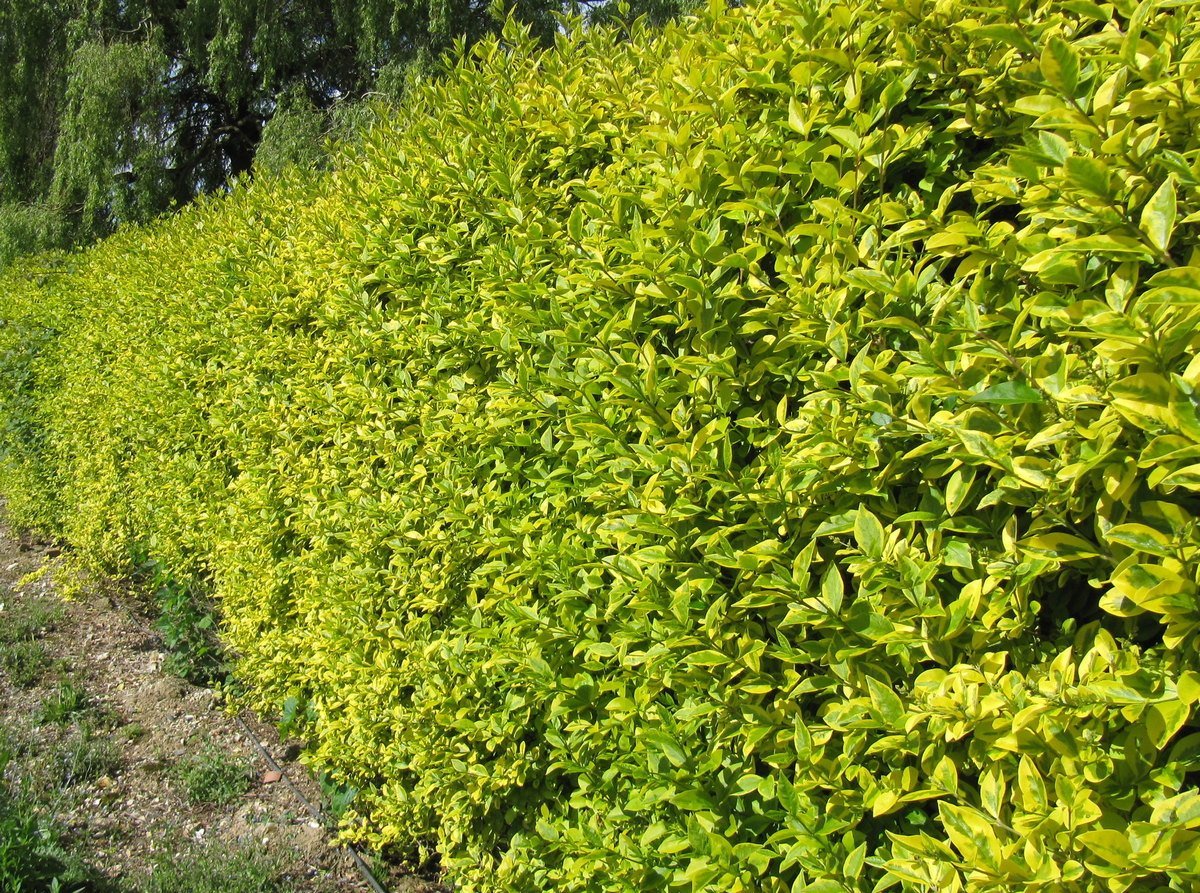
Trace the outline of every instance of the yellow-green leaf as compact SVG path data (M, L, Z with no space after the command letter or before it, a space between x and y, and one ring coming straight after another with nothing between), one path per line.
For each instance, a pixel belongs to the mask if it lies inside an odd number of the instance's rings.
M1080 68L1079 56L1073 48L1059 37L1052 37L1044 47L1040 61L1040 67L1043 75L1049 83L1068 97L1074 97L1079 78Z
M1155 192L1143 208L1140 219L1140 228L1149 238L1152 244L1161 252L1167 252L1175 226L1177 211L1177 199L1173 177L1168 177Z

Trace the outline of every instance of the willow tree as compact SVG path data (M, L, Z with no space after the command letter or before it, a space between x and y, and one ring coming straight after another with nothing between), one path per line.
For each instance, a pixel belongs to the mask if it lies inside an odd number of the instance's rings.
M608 8L604 0L215 0L0 0L0 266L13 254L50 244L89 242L123 222L145 220L219 187L251 168L266 127L278 109L300 118L280 143L286 155L298 132L319 137L319 122L332 105L405 80L404 73L425 68L456 41L471 42L492 31L510 14L548 43L557 29L556 13L582 9L601 16ZM640 0L647 13L659 19L675 10L680 0Z

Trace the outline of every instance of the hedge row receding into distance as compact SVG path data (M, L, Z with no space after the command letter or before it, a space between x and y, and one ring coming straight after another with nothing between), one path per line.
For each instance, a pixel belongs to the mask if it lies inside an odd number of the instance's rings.
M1193 891L1200 885L1200 601L1197 589L1200 548L1200 9L1193 0L980 0L777 0L740 9L713 8L662 32L573 31L539 54L515 29L483 45L338 157L330 173L265 179L79 254L31 259L0 283L4 493L16 522L55 533L111 568L149 559L212 593L251 705L298 726L316 766L357 791L345 833L412 856L435 851L462 891Z

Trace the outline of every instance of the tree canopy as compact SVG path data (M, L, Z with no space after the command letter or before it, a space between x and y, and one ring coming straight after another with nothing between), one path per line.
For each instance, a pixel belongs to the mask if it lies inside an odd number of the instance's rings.
M538 39L549 43L558 27L556 13L576 11L600 18L612 13L604 0L322 0L0 0L0 265L15 254L45 246L88 242L125 222L145 220L219 187L249 170L277 112L289 119L290 128L276 123L270 158L307 153L321 136L323 117L332 106L378 91L395 96L409 71L429 71L435 59L459 40L470 43L495 30L510 16L527 26ZM662 20L675 13L683 0L638 0L629 11Z

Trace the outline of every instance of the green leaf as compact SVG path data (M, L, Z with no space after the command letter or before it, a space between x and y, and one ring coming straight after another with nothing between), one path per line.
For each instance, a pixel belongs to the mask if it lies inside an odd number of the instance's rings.
M1062 8L1070 11L1082 17L1106 24L1112 20L1113 8L1110 4L1101 5L1087 0L1067 0L1061 4Z
M877 559L882 557L884 542L884 530L877 517L864 507L860 506L857 513L854 530L855 539L861 551L868 557Z
M1020 543L1023 550L1032 554L1064 561L1078 560L1097 557L1101 554L1094 544L1078 536L1062 533L1050 533L1037 535L1024 539Z
M838 614L842 606L844 594L844 587L841 575L836 565L829 563L821 578L821 590L822 600L831 614Z
M1155 192L1143 208L1139 221L1141 230L1146 234L1155 248L1164 253L1168 250L1175 226L1177 213L1177 200L1173 177L1168 177Z
M949 794L957 794L959 786L957 767L949 755L943 755L939 760L930 774L930 780L935 787Z
M1152 824L1160 826L1170 825L1178 828L1189 829L1200 827L1200 794L1194 791L1187 791L1155 804L1151 820Z
M974 562L970 547L967 542L960 539L951 539L946 541L943 547L943 563L949 567L957 567L969 569L974 566Z
M1142 719L1151 742L1158 749L1162 750L1188 719L1190 714L1190 708L1180 700L1168 700L1149 705L1143 715Z
M1111 194L1110 172L1105 164L1097 158L1086 156L1072 156L1065 161L1065 171L1072 184L1079 186L1094 195L1104 198L1109 198Z
M1130 865L1131 848L1127 836L1117 831L1108 829L1099 829L1085 832L1079 835L1079 841L1090 851L1108 863L1118 867L1126 867Z
M1036 766L1028 755L1022 755L1018 768L1017 782L1018 790L1022 798L1022 804L1027 811L1038 813L1046 811L1048 807L1047 790L1043 779Z
M1026 383L1015 381L1008 381L991 386L971 396L970 401L976 403L1010 405L1020 405L1041 403L1043 398L1041 393Z
M990 822L982 814L968 807L960 807L940 800L938 806L939 814L949 840L959 851L966 862L977 862L988 867L996 867L999 857L1000 845Z
M1043 75L1049 83L1068 97L1074 97L1078 83L1080 68L1079 58L1074 48L1058 37L1052 37L1047 43L1041 55L1040 68Z
M583 215L582 206L577 204L569 216L567 226L568 234L573 241L577 243L582 241L584 233Z
M974 473L967 469L960 468L955 470L947 482L944 495L947 514L952 517L960 511L970 493L974 478Z
M1170 408L1172 392L1172 385L1165 377L1154 373L1139 373L1121 379L1108 387L1115 407L1124 415L1141 424L1148 420L1164 425L1170 425L1174 418Z
M1012 105L1013 111L1025 115L1040 117L1050 113L1064 110L1068 107L1060 98L1044 94L1019 97Z
M905 712L904 704L891 687L870 676L866 676L865 680L874 711L886 728L895 729L901 728Z
M643 738L647 743L663 753L675 768L682 767L687 761L687 755L677 740L663 729L648 729L643 734Z
M788 122L790 127L799 134L806 135L808 131L804 118L804 111L797 98L793 96L789 99L788 110Z
M803 893L845 893L846 887L842 882L829 879L819 879L806 884L801 889Z
M1188 670L1182 673L1177 684L1178 696L1183 703L1189 705L1200 702L1200 673Z
M1037 272L1054 263L1073 259L1074 255L1085 254L1124 260L1138 258L1149 260L1154 258L1151 250L1142 240L1127 236L1104 234L1077 238L1039 252L1031 257L1022 265L1022 269L1029 272Z
M705 667L711 667L722 666L731 662L731 658L722 652L710 649L695 652L687 656L686 661L689 665Z
M1159 531L1142 524L1130 523L1113 526L1103 535L1106 541L1119 544L1138 551L1165 557L1169 557L1172 553L1170 538Z
M1038 55L1037 48L1020 28L1014 25L1004 24L993 24L973 29L972 37L999 41L1031 57Z
M1140 609L1161 614L1183 614L1194 609L1190 602L1196 591L1196 585L1175 571L1158 565L1141 563L1123 566L1111 579L1113 593Z
M715 809L715 804L711 797L703 791L698 789L691 789L679 793L670 798L670 802L680 809L687 811L710 811Z

